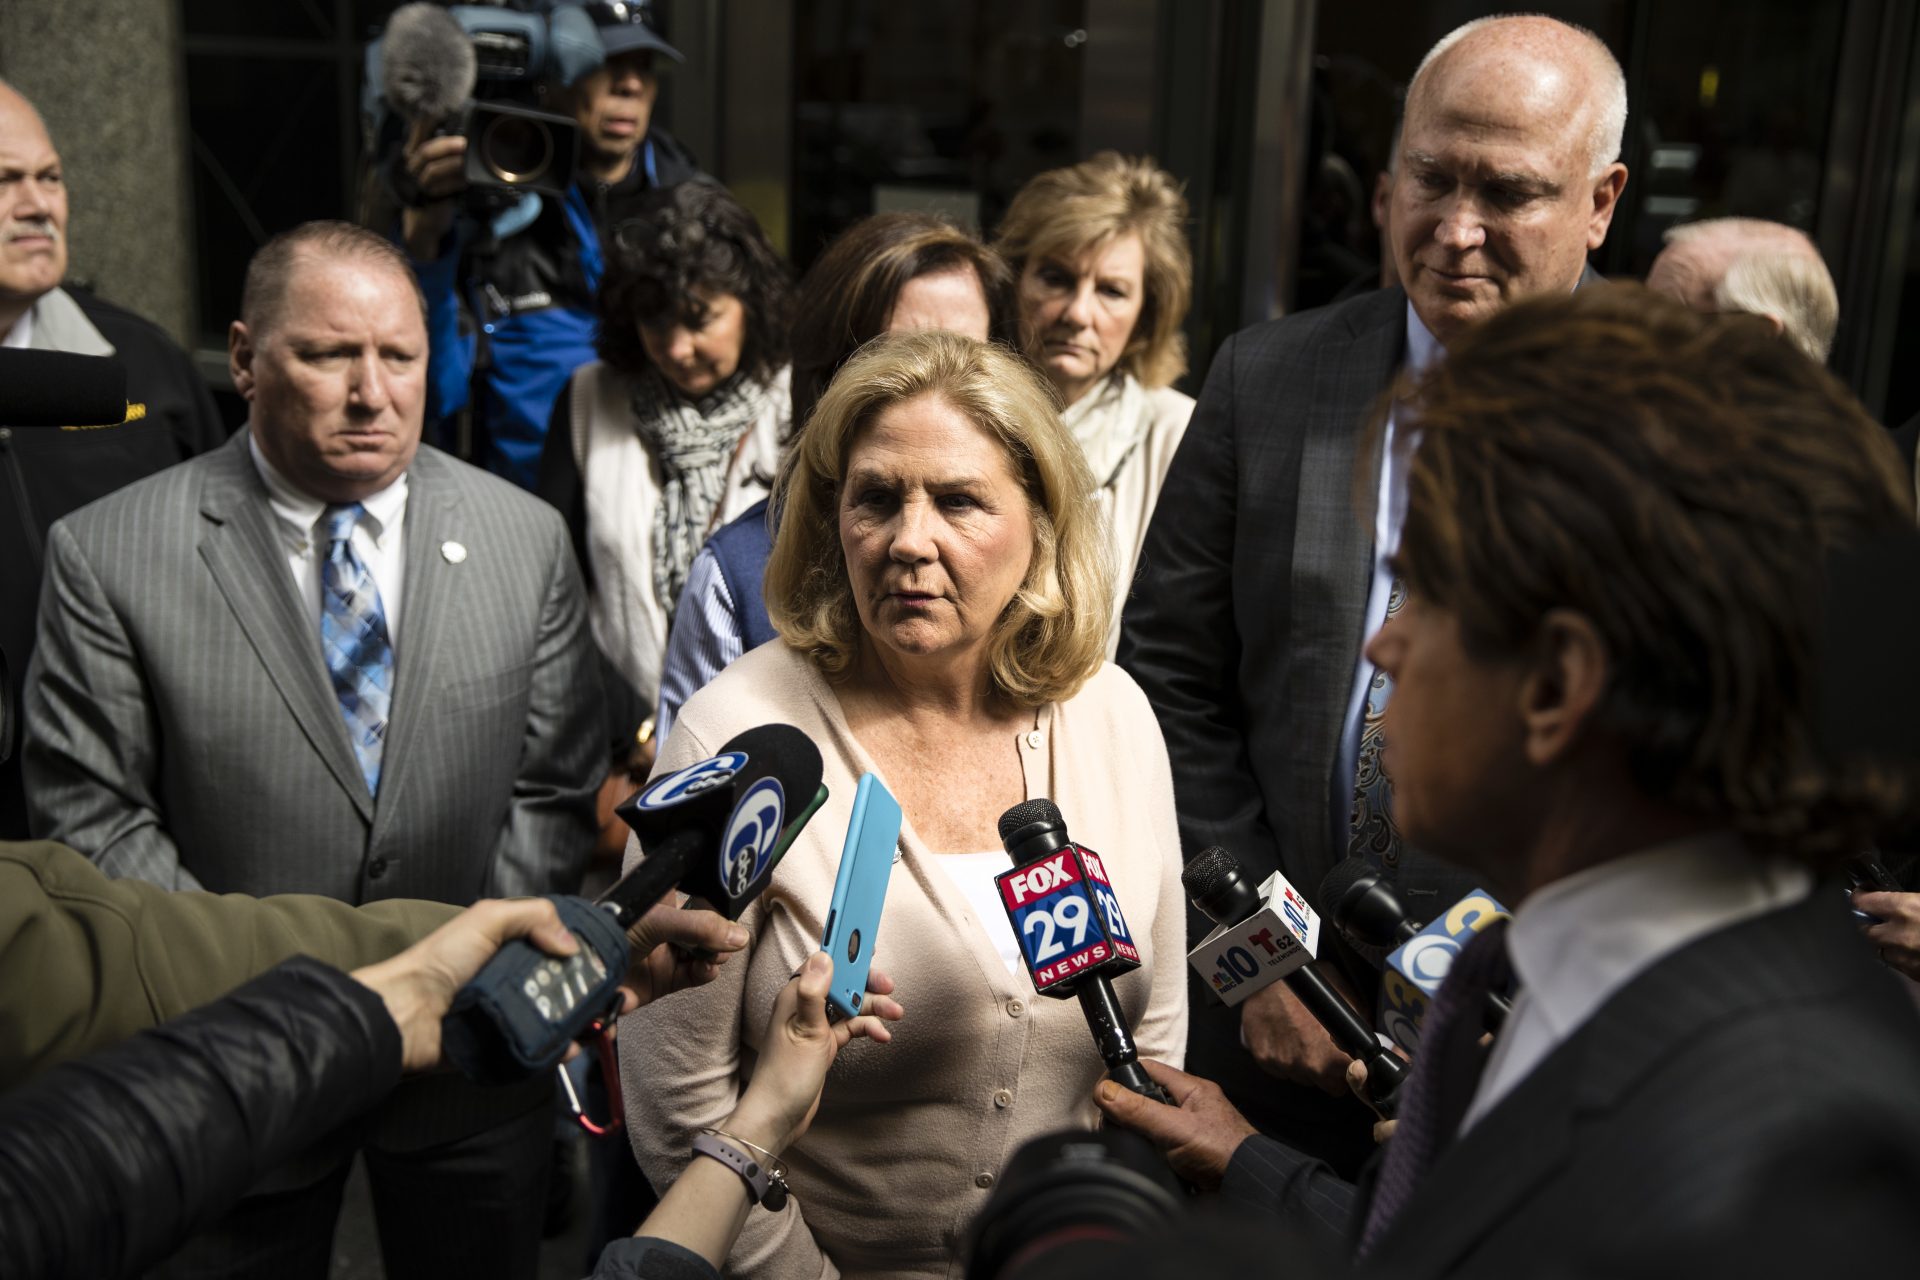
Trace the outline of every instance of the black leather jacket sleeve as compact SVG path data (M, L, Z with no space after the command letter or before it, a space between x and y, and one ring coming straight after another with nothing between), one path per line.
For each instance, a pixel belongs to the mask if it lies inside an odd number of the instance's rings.
M377 995L339 970L296 956L219 1000L100 1052L62 1065L0 1098L0 1230L8 1275L99 1279L134 1274L166 1256L193 1232L222 1216L258 1177L383 1098L400 1079L400 1033Z

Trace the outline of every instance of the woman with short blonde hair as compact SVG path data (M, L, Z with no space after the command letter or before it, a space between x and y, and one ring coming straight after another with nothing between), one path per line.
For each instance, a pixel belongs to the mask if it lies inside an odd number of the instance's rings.
M1110 559L1084 458L1058 420L1047 385L1021 359L993 345L961 342L875 343L856 355L820 402L781 479L782 521L766 576L770 619L790 645L807 651L830 677L844 673L858 645L860 625L841 550L835 503L852 439L885 408L923 395L943 398L996 438L1014 465L1033 514L1035 556L1018 593L996 624L987 652L993 692L1027 708L1072 696L1105 658L1106 622L1103 603L1112 596Z
M1088 457L1098 503L1106 513L1119 574L1109 620L1109 655L1117 644L1119 616L1161 485L1191 415L1194 401L1168 385L1187 371L1183 326L1191 297L1191 256L1186 236L1188 208L1178 183L1149 160L1103 152L1080 164L1039 174L1018 193L1001 224L995 246L1014 269L1023 346L1050 380L1064 405L1064 420Z
M904 815L873 955L912 1010L882 1055L851 1043L835 1062L809 1133L784 1153L794 1198L785 1213L751 1215L725 1267L733 1277L951 1276L958 1242L1012 1153L1033 1136L1097 1121L1091 1095L1105 1068L1079 1008L1034 994L1025 958L993 879L1012 865L995 827L1007 809L1045 796L1061 809L1076 840L1099 853L1143 963L1114 982L1141 1056L1180 1062L1185 1042L1184 914L1170 770L1155 715L1128 675L1102 659L1110 595L1104 539L1085 466L1043 380L1011 352L951 333L930 331L875 338L838 371L781 475L784 512L765 583L779 640L748 651L684 704L656 770L673 770L710 756L739 730L770 722L792 723L821 748L828 798L776 867L767 891L740 917L753 939L711 985L648 1006L621 1039L630 1135L649 1179L665 1186L686 1162L694 1134L733 1113L778 995L821 939L859 778L871 772L894 794Z

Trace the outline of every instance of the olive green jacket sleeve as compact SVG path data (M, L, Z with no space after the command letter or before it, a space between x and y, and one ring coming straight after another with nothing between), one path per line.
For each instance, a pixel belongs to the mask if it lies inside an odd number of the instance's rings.
M143 881L109 879L86 858L57 842L0 843L0 1091L61 1062L106 1045L216 998L294 954L306 954L347 972L394 955L458 913L459 907L423 901L389 900L356 907L329 898L290 894L264 898L164 890Z

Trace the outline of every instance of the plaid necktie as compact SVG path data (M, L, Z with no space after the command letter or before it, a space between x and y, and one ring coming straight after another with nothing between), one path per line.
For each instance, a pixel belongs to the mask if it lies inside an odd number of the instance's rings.
M377 795L393 679L393 653L377 585L350 543L350 536L365 508L358 504L329 506L322 516L329 550L324 566L320 630L323 654L347 729L370 794Z
M1423 1021L1420 1044L1408 1081L1401 1092L1397 1127L1388 1141L1355 1260L1365 1259L1412 1195L1432 1165L1454 1137L1477 1088L1487 1058L1480 1042L1487 993L1507 987L1513 973L1506 943L1507 919L1488 922L1456 957Z
M1395 867L1399 861L1400 838L1391 816L1391 784L1381 766L1383 716L1394 685L1388 673L1376 667L1366 692L1355 774L1348 853L1366 857L1375 867ZM1397 576L1392 582L1385 618L1390 621L1403 605L1405 591Z

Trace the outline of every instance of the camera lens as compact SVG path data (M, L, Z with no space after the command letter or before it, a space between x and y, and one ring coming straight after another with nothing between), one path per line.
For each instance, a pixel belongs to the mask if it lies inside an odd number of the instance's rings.
M1018 1150L1007 1164L994 1193L971 1226L967 1275L970 1280L1009 1280L1016 1276L1041 1276L1097 1245L1145 1239L1179 1219L1184 1210L1184 1197L1162 1158L1145 1139L1123 1129L1060 1132L1034 1139Z
M540 122L509 115L499 115L488 121L478 140L479 155L487 170L500 182L511 185L520 185L543 179L550 171L554 158L554 143L548 127Z

